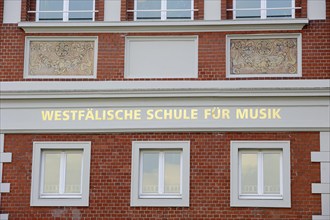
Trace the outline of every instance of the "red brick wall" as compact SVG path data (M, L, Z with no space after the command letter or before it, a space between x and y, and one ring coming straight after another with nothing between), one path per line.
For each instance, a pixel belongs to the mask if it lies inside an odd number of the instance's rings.
M24 134L5 134L5 152L12 152L12 163L4 163L3 181L11 183L11 192L2 194L0 213L9 213L10 219L61 219L75 217L80 217L84 219L178 219L242 219L246 220L255 219L291 220L296 219L311 219L313 215L321 214L321 206L320 195L311 194L311 183L320 182L320 163L312 163L310 159L310 151L319 151L319 132L289 132L267 133L219 132L210 132L208 133L139 133L78 135L74 134L63 135L45 134L40 135ZM292 208L230 208L230 140L290 140L291 146L291 186ZM190 172L190 208L184 208L130 207L131 167L131 148L132 141L143 141L157 140L190 140L191 167ZM90 194L90 207L30 207L30 195L32 164L32 147L33 141L92 141L92 148Z
M330 4L327 4L327 20L310 21L309 25L305 26L302 31L290 31L290 33L302 33L302 69L303 75L300 79L330 79ZM274 32L226 32L204 33L184 33L188 35L199 35L199 64L198 79L190 79L193 80L238 80L236 79L227 79L225 65L226 58L225 53L225 38L226 34L240 34L287 33L287 31L278 31ZM3 24L0 22L0 81L34 81L39 79L23 79L24 53L24 44L25 36L36 36L32 34L27 34L15 24ZM97 79L86 79L89 80L124 80L124 62L124 37L128 34L114 34L101 33L97 34L79 34L85 36L99 36L99 42L98 65ZM26 13L29 7L34 7L33 4L29 4L30 0L22 0L22 20L24 21L28 17ZM102 20L104 3L98 3L97 6L100 11L96 20ZM241 80L262 79L282 79L281 77L271 78L257 77L259 78L237 78ZM201 0L196 2L202 10L198 13L198 17L203 16ZM0 16L2 21L3 1L0 1ZM122 1L122 10L126 10L126 1ZM303 6L307 0L302 0L297 2ZM167 35L171 33L161 33L159 34L149 34L152 35ZM78 79L55 79L60 80L80 80ZM49 36L49 34L39 34L39 36ZM226 1L223 1L222 8L225 6ZM64 36L64 34L58 34L54 36ZM172 33L172 35L181 35L178 33ZM122 13L122 20L126 15ZM172 79L175 80L188 80L186 79ZM54 79L43 79L49 81ZM137 35L147 35L145 34L134 34ZM282 78L286 80L291 78ZM307 13L303 12L304 16Z
M302 69L303 75L300 79L330 79L330 20L324 21L313 21L301 31L290 31L290 33L302 33ZM286 31L277 31L275 32L229 32L199 33L185 33L188 35L199 35L199 68L198 79L190 79L193 80L238 80L236 79L226 79L226 59L225 52L226 34L236 34L289 33ZM0 81L34 81L38 79L23 79L24 53L24 44L25 36L36 36L36 34L25 34L23 30L14 25L8 24L1 25L0 52ZM128 80L124 78L124 58L125 36L133 34L118 34L101 33L99 34L79 34L85 36L99 36L99 43L97 80ZM258 78L244 78L240 80L263 79L291 79L278 77L274 78L256 77ZM52 36L73 36L69 34L52 34ZM166 33L150 34L148 35L172 35L167 32ZM39 36L48 36L51 34L38 34ZM55 79L57 80L76 80L78 79ZM182 34L178 33L172 33L176 36ZM147 35L145 34L134 34L135 35ZM43 79L48 81L54 79ZM173 79L176 80L184 80L182 79Z

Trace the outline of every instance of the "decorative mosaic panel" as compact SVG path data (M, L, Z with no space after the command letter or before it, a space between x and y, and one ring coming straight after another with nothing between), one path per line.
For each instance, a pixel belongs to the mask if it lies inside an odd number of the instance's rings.
M298 70L297 59L298 61L297 52L297 38L284 38L280 39L231 39L230 44L230 74L234 75L249 74L297 74Z
M94 41L30 41L29 60L28 75L33 76L92 76L94 73Z

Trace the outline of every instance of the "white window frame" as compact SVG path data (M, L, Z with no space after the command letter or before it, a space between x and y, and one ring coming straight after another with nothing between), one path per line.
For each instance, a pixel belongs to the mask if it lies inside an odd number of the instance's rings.
M31 196L30 205L33 206L89 206L89 195L90 173L91 146L91 142L34 142L33 145L32 177L31 186ZM68 194L64 193L54 194L51 193L47 194L43 194L43 168L44 161L43 152L46 151L53 152L58 151L66 152L64 151L82 150L82 158L81 193L76 193ZM60 173L60 175L65 175L65 171L63 169ZM61 157L62 160L65 157Z
M283 163L283 152L280 150L268 150L262 149L256 150L251 149L247 150L239 150L239 198L242 199L282 199L283 197ZM263 170L263 155L267 153L276 153L280 154L280 193L278 194L263 194L264 179ZM246 153L250 153L257 154L257 158L258 174L257 176L258 180L258 190L257 194L243 194L241 191L242 187L241 186L241 172L242 168L241 164L242 160L241 158L243 153L244 154Z
M182 196L182 167L183 163L182 162L183 158L182 154L182 150L178 149L169 150L165 149L161 150L141 150L140 153L140 168L139 189L139 197L142 198L165 198L163 197L170 198L181 198ZM158 157L159 165L159 170L158 189L158 193L147 193L143 194L142 191L142 187L143 177L142 179L143 173L143 156L145 152L151 152L158 153L159 159ZM169 153L167 152L180 152L180 192L178 193L165 193L164 190L164 181L165 183L164 174L164 170L165 156L164 158L165 153Z
M28 78L41 79L39 78L48 79L60 78L69 79L87 79L92 78L90 79L95 79L97 78L98 46L98 37L83 37L85 36L77 37L69 37L71 36L65 37L37 37L29 36L25 38L24 63L24 78ZM71 75L67 76L63 75L30 75L29 72L30 47L30 42L32 42L33 41L93 41L94 43L94 61L93 74L89 76L77 75Z
M267 0L259 0L261 1L260 8L249 8L244 10L251 10L255 11L256 10L260 10L260 19L273 19L271 18L267 18L267 10L270 10L267 7ZM237 9L237 0L233 0L233 19L249 19L247 18L237 18L236 16L236 12L242 9ZM295 0L291 0L291 8L278 8L281 9L291 9L291 18L295 18ZM284 17L282 18L286 18L288 17ZM274 10L276 10L275 8ZM281 18L280 16L279 18ZM277 17L276 19L278 19Z
M300 34L265 34L263 35L258 34L254 35L226 35L226 77L229 78L241 78L262 77L266 77L264 78L273 77L290 77L295 78L302 77L302 35ZM230 58L231 40L240 39L246 39L244 40L253 39L280 39L283 38L296 38L297 40L297 73L295 74L284 74L286 73L280 74L233 74L231 73L230 62L231 62Z
M230 179L231 182L230 187L230 200L231 207L284 207L288 208L291 207L291 182L290 178L291 174L290 169L290 141L231 141L231 161L230 168L231 166ZM240 159L241 152L247 152L245 151L260 152L277 152L281 151L281 174L280 185L281 191L279 195L266 194L252 195L241 195L240 175L241 173L240 169L241 157ZM260 177L258 177L258 183L259 187L263 187ZM263 170L258 169L258 173L261 173L257 175L262 175L262 171ZM261 157L258 157L258 160L261 160ZM260 188L258 191L260 192Z
M61 12L63 16L62 17L62 21L66 22L69 21L69 13L75 12L79 12L77 11L69 11L69 4L70 0L63 0L63 11L46 11L50 13L57 12ZM40 0L36 0L36 21L39 21L39 13L43 12L44 11L40 11ZM92 12L92 21L95 21L95 0L93 0L93 6L92 10L88 10L78 11L81 12ZM48 21L46 20L41 20L44 21Z
M190 141L132 141L132 156L131 191L131 206L175 207L189 207L189 203L190 161ZM166 194L162 193L156 194L151 195L141 194L142 182L142 167L141 159L143 151L169 152L170 151L181 151L181 171L180 194Z
M70 153L75 151L71 149L69 150L62 150L64 149L58 150L54 150L46 149L48 150L43 149L41 153L41 161L42 159L41 165L42 163L41 170L41 175L40 179L41 183L40 188L40 198L81 198L82 192L81 186L80 188L80 192L78 193L65 193L65 187L66 171L65 173L66 167L66 156L69 152ZM56 154L60 153L60 168L59 189L59 193L43 193L44 189L44 185L43 182L45 173L43 164L45 164L45 155L46 151L48 153L52 153ZM83 172L83 168L82 166L81 173L81 184L83 180L82 176L83 176L82 170ZM83 156L83 152L82 150L82 154ZM83 167L83 162L82 165Z
M167 9L167 0L161 0L161 9L159 10L146 10L148 11L157 12L155 11L160 11L161 13L160 20L194 20L194 10L195 12L194 5L194 0L190 0L191 2L191 8L189 9L174 9L176 10ZM190 11L191 13L191 18L189 19L167 19L167 12L169 12L170 11ZM137 1L139 0L134 0L134 11L133 9L134 15L134 21L158 20L160 19L138 19L137 14L137 12L142 11L144 10L137 10ZM131 12L131 10L128 10L128 12Z

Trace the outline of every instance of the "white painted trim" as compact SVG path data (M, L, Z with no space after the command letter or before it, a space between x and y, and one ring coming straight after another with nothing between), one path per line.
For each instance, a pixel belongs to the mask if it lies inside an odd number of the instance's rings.
M330 151L330 132L321 132L320 135L320 151L328 151L326 152Z
M326 194L330 194L330 183L312 183L312 193L319 193Z
M330 152L326 152L325 151L321 152L311 152L311 161L314 162L329 162L330 164Z
M323 194L321 195L322 211L322 215L325 215L330 217L330 194Z
M132 145L131 184L131 206L135 206L140 207L144 206L155 207L189 207L189 198L190 168L190 141L133 141ZM140 160L141 150L147 150L160 150L164 149L169 150L174 149L178 149L182 150L182 162L181 160L182 171L181 175L182 177L181 188L182 192L180 197L166 197L162 198L158 197L152 198L143 198L139 196L139 183L141 173L140 164Z
M75 78L83 79L86 78L90 78L94 79L97 78L97 72L98 50L98 38L97 36L93 37L89 37L79 36L75 37L67 36L69 37L64 36L60 37L45 37L31 36L27 36L25 39L24 61L24 78L39 79L43 78L45 79L64 78L62 79ZM29 70L29 62L30 54L29 56L30 50L30 42L32 42L33 41L93 41L94 43L94 64L93 75L91 76L82 76L78 75L74 76L50 75L52 76L36 75L38 76L29 75L28 68Z
M230 206L233 207L280 207L291 208L291 200L290 165L290 141L231 141L230 156ZM267 198L263 199L259 198L258 199L252 198L249 199L245 198L243 199L239 198L239 175L238 177L239 169L239 150L247 150L249 149L254 149L265 150L269 149L282 151L282 171L283 177L282 181L283 191L281 199L275 198Z
M0 150L0 163L8 163L12 162L12 153L2 153Z
M317 216L316 215L312 216L313 220L329 220L330 218L330 132L320 132L320 151L322 152L311 152L311 161L314 162L321 162L320 167L321 179L321 183L312 183L312 193L322 194L321 195L321 200L322 214Z
M279 30L302 30L303 27L309 23L308 19L257 19L253 20L229 20L207 21L203 20L199 21L196 20L192 21L157 21L121 22L47 22L22 22L18 23L18 27L20 27L27 33L103 33L137 33L160 32L215 32L238 31L256 31Z
M90 177L90 172L91 150L91 142L58 142L54 141L52 142L34 142L33 145L32 171L31 186L31 192L30 205L33 206L89 206L89 199ZM57 198L59 197L51 198L43 198L40 196L41 180L41 154L43 149L52 150L62 150L79 149L83 150L83 163L82 173L83 175L81 183L82 183L81 189L82 193L81 197L73 198Z
M221 20L221 1L208 0L204 0L204 20Z
M0 220L8 220L9 216L9 214L0 214Z
M10 191L10 183L0 183L0 193L9 193Z
M326 18L326 0L308 0L307 3L307 11L308 19L311 20L325 20ZM329 2L328 3L329 5Z
M21 20L21 8L22 1L20 0L4 0L3 3L3 23L6 24L15 23L19 23Z
M288 33L290 34L266 34L234 35L226 35L226 77L229 78L242 78L263 77L294 77L299 78L297 77L302 77L302 36L300 33L296 34ZM280 38L296 38L297 40L297 74L242 74L234 75L236 74L231 74L230 69L230 47L231 49L230 42L231 40L240 39L277 39Z
M327 162L321 162L321 168L320 166L321 172L321 183L330 183L330 161L325 161ZM327 153L330 154L330 152ZM330 206L330 203L329 204Z
M104 21L115 21L120 22L121 14L121 0L103 0L104 2Z
M220 97L272 97L276 96L283 97L299 97L318 96L329 97L330 84L329 80L248 80L244 81L121 81L113 82L115 81L84 82L82 87L82 82L0 82L0 99L33 99L45 98L49 99L54 98L94 98L127 97Z
M319 216L313 215L312 218L312 220L329 220L330 219L330 215L326 216Z
M10 183L2 183L3 167L3 162L11 162L11 153L3 153L4 151L4 137L5 137L3 133L0 133L0 209L1 207L1 193L6 192L10 192ZM0 220L8 220L8 218L9 214L0 214Z

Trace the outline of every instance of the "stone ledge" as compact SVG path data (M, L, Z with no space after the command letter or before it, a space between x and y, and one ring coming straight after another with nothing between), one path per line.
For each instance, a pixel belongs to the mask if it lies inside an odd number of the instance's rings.
M204 20L184 21L132 21L110 22L22 22L18 23L18 27L22 28L27 33L142 33L159 32L157 33L166 32L216 32L239 31L258 31L281 30L302 30L303 27L309 23L309 19L304 18L300 19L262 19L240 20L218 20L208 21Z

